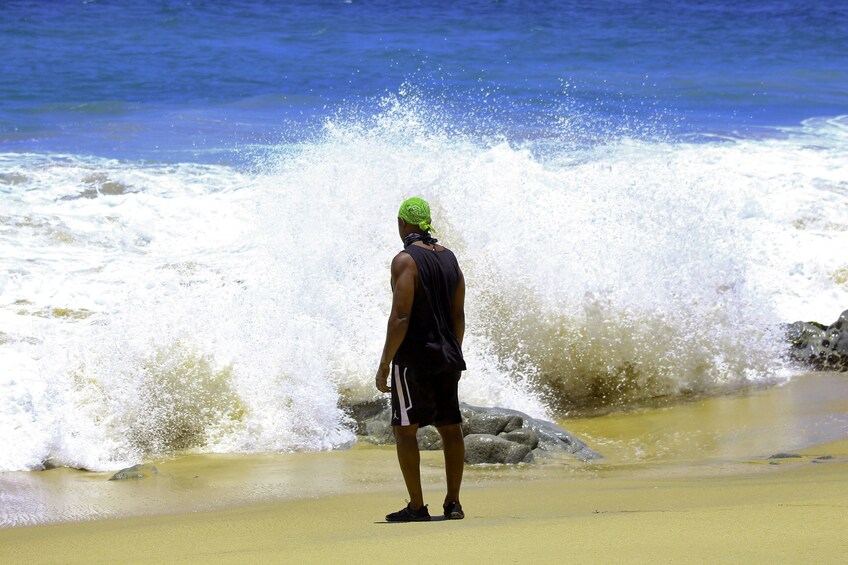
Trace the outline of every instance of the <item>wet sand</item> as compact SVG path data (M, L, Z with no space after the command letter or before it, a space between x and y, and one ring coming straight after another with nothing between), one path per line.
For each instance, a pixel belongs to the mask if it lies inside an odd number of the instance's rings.
M641 562L843 562L848 546L848 375L822 373L803 376L786 385L666 407L562 422L607 456L603 462L587 464L569 458L552 458L534 466L468 468L463 497L467 519L417 524L381 524L384 513L402 507L404 493L392 448L360 446L348 452L257 456L187 456L157 463L159 474L139 481L105 481L108 475L59 470L3 477L5 525L61 520L88 520L0 529L0 563L17 563L254 562L399 562L415 557L414 562ZM423 454L425 491L432 510L440 506L442 471L439 452ZM782 452L793 457L771 458Z

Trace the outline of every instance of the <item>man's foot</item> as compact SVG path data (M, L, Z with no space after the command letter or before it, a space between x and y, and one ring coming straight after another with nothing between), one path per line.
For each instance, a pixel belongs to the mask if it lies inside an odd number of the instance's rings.
M431 519L427 506L425 505L416 510L412 509L409 503L406 507L399 511L386 515L386 522L407 522L430 521Z
M443 506L445 518L451 520L458 520L464 518L464 513L461 504L457 501L446 503Z

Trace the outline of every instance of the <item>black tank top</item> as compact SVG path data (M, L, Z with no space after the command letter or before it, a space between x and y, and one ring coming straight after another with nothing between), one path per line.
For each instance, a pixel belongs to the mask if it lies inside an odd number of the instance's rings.
M466 365L454 329L452 319L452 307L453 299L460 277L460 271L456 256L446 247L440 252L412 244L406 247L404 251L412 257L416 264L418 272L419 286L415 291L409 325L406 336L394 358L396 364L414 367L434 373L466 370Z

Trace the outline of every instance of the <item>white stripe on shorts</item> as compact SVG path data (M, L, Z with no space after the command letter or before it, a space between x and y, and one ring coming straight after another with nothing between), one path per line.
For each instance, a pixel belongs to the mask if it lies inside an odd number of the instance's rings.
M401 425L406 426L410 424L408 414L408 410L412 408L411 398L409 405L406 405L406 399L404 394L404 390L408 391L408 385L406 381L406 374L407 368L404 368L403 383L401 383L401 377L399 368L396 364L394 367L395 371L395 387L397 387L399 404ZM406 386L405 390L402 384Z

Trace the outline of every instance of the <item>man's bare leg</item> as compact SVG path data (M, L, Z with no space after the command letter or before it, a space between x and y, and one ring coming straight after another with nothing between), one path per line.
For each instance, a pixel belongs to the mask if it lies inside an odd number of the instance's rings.
M464 460L465 454L464 439L460 424L453 424L437 428L442 438L445 462L445 468L447 487L447 494L445 498L445 504L452 502L460 502L459 495L464 469Z
M416 434L418 427L417 423L406 426L393 426L396 440L396 447L398 459L403 477L410 497L410 506L414 511L424 506L420 474L420 454Z

